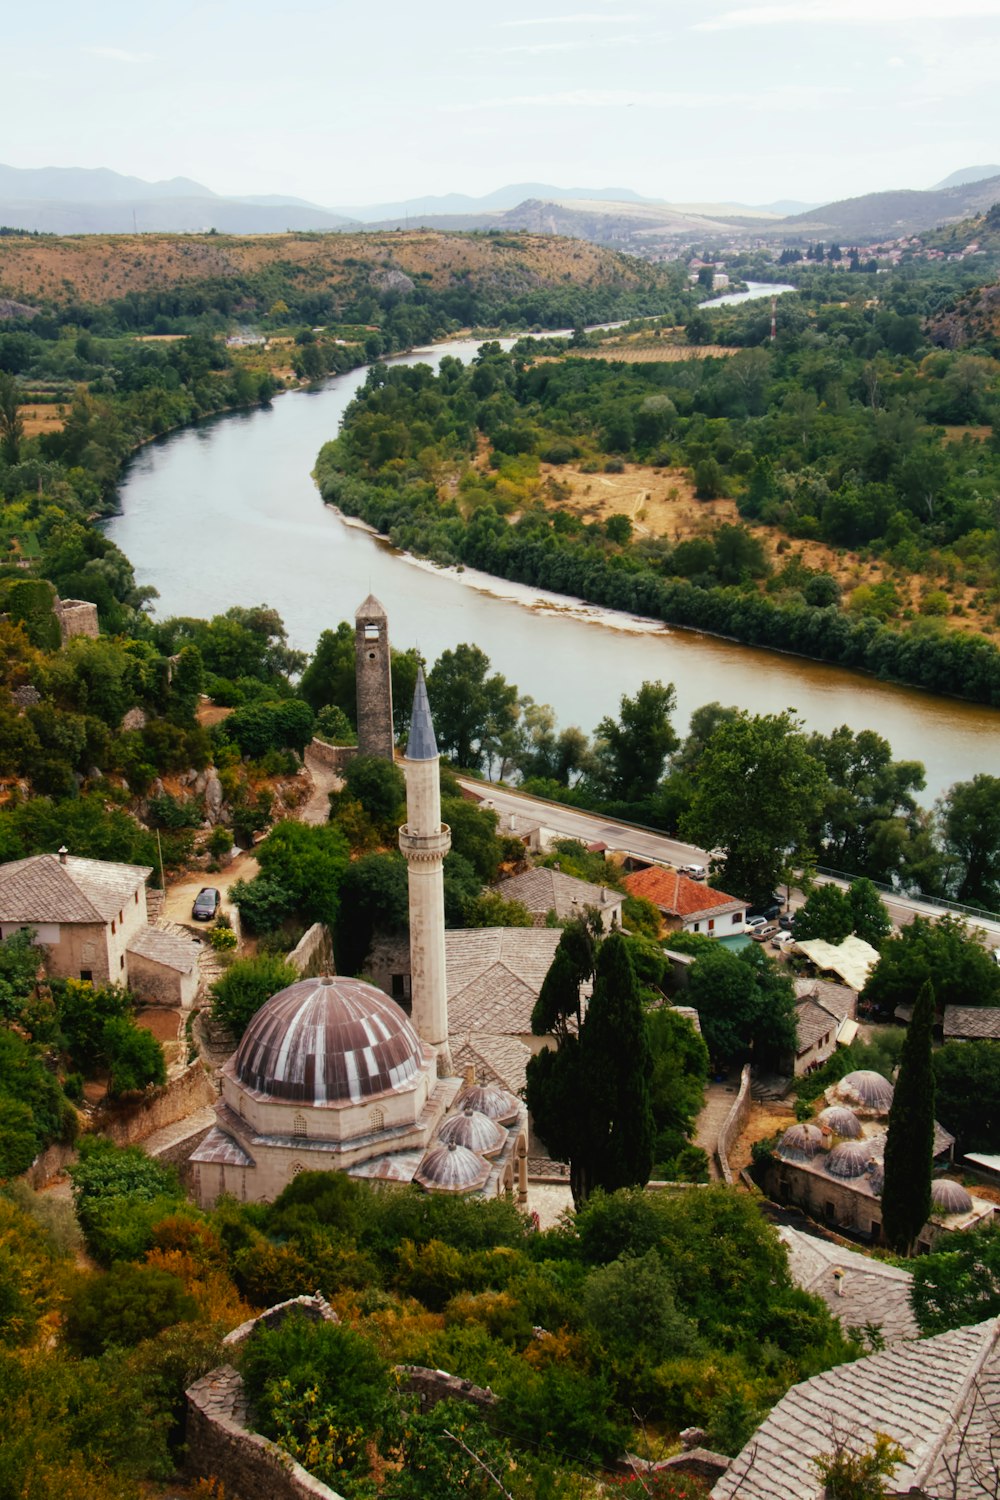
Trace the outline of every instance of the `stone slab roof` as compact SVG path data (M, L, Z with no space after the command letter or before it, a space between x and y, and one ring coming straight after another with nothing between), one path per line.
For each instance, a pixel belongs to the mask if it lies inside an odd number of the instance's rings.
M678 871L659 866L652 866L644 870L636 871L625 878L625 885L630 895L647 899L667 914L687 920L697 917L724 914L746 908L746 902L694 880Z
M802 1051L818 1042L830 1032L835 1037L840 1021L820 1003L809 996L797 1002L795 1008L798 1043L798 1049Z
M67 856L64 864L56 854L44 854L0 865L0 920L29 923L104 923L115 917L152 873L151 868Z
M445 933L447 984L452 1030L464 1029L456 1020L452 1007L460 1004L464 992L497 965L504 967L537 997L562 934L558 929L511 928L452 929Z
M796 978L793 982L796 999L812 998L840 1020L856 1018L857 1008L857 993L848 986L815 978Z
M883 1352L838 1367L792 1387L763 1422L710 1494L717 1500L821 1500L822 1489L811 1459L842 1441L854 1452L870 1446L877 1431L884 1432L904 1449L905 1462L896 1469L888 1493L899 1496L913 1492L930 1497L962 1496L962 1500L983 1500L996 1494L996 1460L990 1448L996 1441L996 1406L991 1413L987 1403L1000 1394L999 1322L992 1320L924 1340L903 1342Z
M1000 1006L964 1007L951 1005L946 1007L944 1013L943 1032L945 1039L987 1039L1000 1040Z
M215 1125L189 1158L192 1163L200 1163L254 1167L255 1161L234 1138Z
M522 1097L526 1082L526 1065L532 1053L526 1045L513 1036L481 1032L457 1035L453 1032L450 1039L453 1064L459 1073L469 1066L474 1067L477 1083L497 1083L512 1094Z
M588 906L603 911L621 906L624 898L621 892L591 883L547 867L537 867L503 881L492 888L505 899L521 901L530 912L544 914L554 909L560 921L582 915Z
M788 1226L780 1226L777 1231L788 1251L790 1272L797 1285L823 1299L845 1328L878 1325L887 1345L919 1337L919 1330L910 1306L912 1273ZM834 1276L835 1269L844 1272L840 1278Z
M129 955L135 955L181 973L197 971L201 946L196 940L175 932L148 925L138 933L127 949Z

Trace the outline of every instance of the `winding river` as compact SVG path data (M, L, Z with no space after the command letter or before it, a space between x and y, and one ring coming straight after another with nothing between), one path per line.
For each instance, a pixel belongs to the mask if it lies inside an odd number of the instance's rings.
M138 452L120 485L121 513L107 524L107 532L133 562L138 582L158 589L157 614L208 617L234 604L268 603L281 613L292 645L311 651L321 631L348 617L371 591L389 611L391 636L397 646L417 645L429 661L461 641L477 642L490 656L493 667L537 701L551 703L561 725L576 723L589 732L646 678L674 682L677 693L676 725L683 734L692 709L712 699L760 713L793 708L809 728L827 732L840 724L874 728L889 740L897 758L922 760L927 768L927 804L954 782L984 771L1000 775L1000 712L886 684L839 669L604 610L483 575L445 571L407 557L322 504L310 475L320 446L335 434L346 407L366 376L363 368L330 379L314 390L285 394L268 407L232 414L169 435ZM478 346L472 341L452 341L400 358L436 364L446 353L470 359Z

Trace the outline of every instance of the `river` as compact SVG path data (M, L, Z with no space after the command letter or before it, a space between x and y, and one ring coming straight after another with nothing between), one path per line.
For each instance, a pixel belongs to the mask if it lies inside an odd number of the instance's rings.
M131 462L120 486L121 514L107 522L107 533L133 562L138 583L158 589L157 615L211 616L233 605L270 604L283 616L291 644L311 652L321 631L349 618L370 591L388 608L392 642L401 648L416 644L429 661L461 641L475 642L489 654L494 668L537 701L551 703L561 725L577 724L589 733L647 678L676 684L676 727L684 734L692 709L712 699L759 713L793 709L809 728L827 732L841 724L874 728L889 740L897 758L922 760L927 768L927 804L954 782L984 771L999 774L1000 712L897 687L831 667L596 608L468 571L458 575L406 557L322 504L310 475L320 446L335 434L347 404L366 377L363 368L327 380L317 389L281 395L271 406L215 418L144 447ZM436 364L445 354L471 358L474 341L453 341L400 358Z

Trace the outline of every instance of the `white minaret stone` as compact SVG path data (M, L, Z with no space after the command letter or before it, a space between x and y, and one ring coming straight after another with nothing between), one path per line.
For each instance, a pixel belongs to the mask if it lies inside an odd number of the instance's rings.
M408 866L412 1022L420 1038L437 1050L439 1071L443 1076L451 1073L446 976L443 861L451 845L450 828L441 822L439 757L422 668L418 670L409 738L404 763L407 792L407 821L399 831L399 844Z

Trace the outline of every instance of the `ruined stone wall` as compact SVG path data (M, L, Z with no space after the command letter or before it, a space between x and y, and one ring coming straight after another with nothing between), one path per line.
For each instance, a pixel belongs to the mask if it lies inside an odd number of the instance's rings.
M317 738L313 738L309 747L309 755L321 764L337 772L342 772L348 763L360 753L358 746L333 746Z
M217 1095L211 1080L200 1061L195 1061L182 1073L152 1095L137 1102L106 1107L94 1120L94 1127L120 1146L137 1143L145 1139L155 1131L181 1120L202 1107L214 1103Z
M297 969L302 977L317 977L323 974L332 974L336 972L332 935L324 924L315 923L307 930L298 944L287 956L287 961Z
M60 600L57 595L53 608L59 624L62 645L72 637L81 635L96 639L99 635L99 627L97 606L90 601L78 600Z
M719 1133L716 1153L721 1173L727 1185L733 1185L733 1174L728 1161L728 1154L733 1144L743 1130L749 1116L751 1104L751 1069L748 1063L742 1070L740 1086L732 1107Z
M39 1190L61 1175L67 1167L78 1159L78 1153L74 1146L56 1143L42 1151L21 1179L32 1189Z
M430 1410L443 1400L460 1400L475 1406L485 1413L491 1412L499 1399L488 1389L481 1388L468 1381L443 1371L416 1366L402 1365L394 1368L399 1381L400 1389L417 1395L421 1412Z

